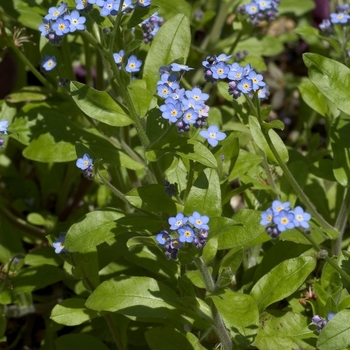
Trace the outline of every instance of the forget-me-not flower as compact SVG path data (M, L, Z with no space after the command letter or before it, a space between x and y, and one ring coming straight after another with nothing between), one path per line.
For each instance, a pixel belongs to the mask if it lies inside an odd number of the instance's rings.
M208 128L208 130L203 130L199 133L202 137L206 138L209 144L214 147L219 143L217 142L223 140L226 138L226 134L222 132L220 132L217 126L213 125Z

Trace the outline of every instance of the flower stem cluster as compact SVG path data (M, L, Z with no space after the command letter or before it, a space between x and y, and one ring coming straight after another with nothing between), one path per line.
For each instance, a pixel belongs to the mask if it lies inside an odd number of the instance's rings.
M142 22L141 21L141 26L143 33L143 43L147 43L151 42L158 31L161 25L163 24L164 20L163 18L158 16L158 11L151 16Z
M171 230L175 231L180 237L172 238L168 232L164 230L157 234L156 238L157 242L165 248L165 254L168 259L176 259L179 250L183 245L185 243L192 243L197 249L201 249L206 244L209 228L208 224L209 220L208 216L203 216L195 210L191 216L187 217L181 212L174 217L169 217L168 222Z
M280 0L254 0L246 5L239 7L237 11L243 15L249 15L249 20L252 25L256 26L262 21L270 21L274 20L278 11L277 7L279 6Z
M92 180L94 176L93 161L87 153L85 153L82 158L78 158L76 162L76 166L82 170L83 170L83 174L87 179Z
M7 130L8 126L8 120L3 120L1 121L0 122L0 149L3 149L4 147L5 140L1 137L4 133L6 135L8 134Z
M201 128L205 126L209 110L209 106L204 103L209 98L208 94L202 92L200 88L196 87L191 90L186 90L180 87L179 81L185 72L194 69L187 66L176 63L172 63L171 65L159 68L161 78L157 83L157 93L161 98L165 99L164 104L160 106L162 117L172 123L176 123L179 133L188 132L190 129L190 125L196 128Z
M311 218L311 215L303 210L299 205L293 210L290 209L290 202L285 202L283 203L277 200L272 202L272 206L265 211L261 213L261 219L260 224L263 226L267 226L266 231L272 238L276 238L280 233L285 231L288 229L292 229L296 227L301 227L307 229L310 227L308 222Z
M323 19L323 20L319 26L319 28L325 36L331 36L336 33L335 32L333 25L338 24L339 24L343 26L348 26L350 22L350 14L349 16L350 9L350 5L347 4L343 5L338 5L335 13L331 13L329 19Z
M268 92L262 75L256 73L250 64L243 66L240 65L236 62L232 64L225 64L232 56L227 56L224 54L217 56L209 56L201 63L204 67L204 77L207 82L215 82L221 80L227 81L229 86L228 92L235 99L241 96L242 93L252 97L254 91L257 92L259 98L261 99L266 98Z
M334 317L335 313L329 313L327 317L328 321L320 316L318 315L313 316L312 319L312 323L316 325L317 327L318 333L320 333L325 326L332 317Z
M44 36L49 40L51 44L56 45L60 44L65 34L72 33L78 30L84 30L86 18L80 15L79 11L75 10L71 12L67 9L67 5L64 1L59 7L53 7L49 8L48 14L43 18L43 23L39 27L42 36Z

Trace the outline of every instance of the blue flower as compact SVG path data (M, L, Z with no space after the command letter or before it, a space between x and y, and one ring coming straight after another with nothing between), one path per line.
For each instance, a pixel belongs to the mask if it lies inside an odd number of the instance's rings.
M170 237L170 236L167 231L164 230L162 231L158 234L157 233L156 240L157 240L159 244L164 245L169 242L171 238Z
M198 112L193 108L188 108L183 114L183 122L186 124L194 124L196 121L198 117Z
M70 27L69 25L70 31L71 32L73 32L77 30L84 30L85 28L84 24L86 20L87 19L83 16L80 16L80 14L77 10L73 10L70 15L66 15L65 14L64 19L70 21Z
M189 222L199 229L209 230L209 226L207 225L209 221L209 217L204 215L205 216L200 215L200 213L196 211L194 211L192 215L189 218Z
M328 321L332 319L335 315L336 314L332 312L328 314L327 317Z
M157 85L166 84L170 86L173 90L177 89L180 87L177 81L177 77L178 78L176 74L172 74L164 73L161 76L161 80L157 82Z
M54 7L49 8L48 14L45 17L46 20L57 20L59 16L63 15L65 12L67 8L67 4L66 3L62 3L58 8Z
M151 0L137 0L137 4L142 7L150 6L151 4Z
M269 224L272 223L273 217L273 210L270 208L266 210L267 211L261 213L261 217L263 219L260 221L260 225L264 226Z
M295 227L294 220L294 214L285 210L281 210L278 214L274 216L273 220L277 227L280 232L284 232L287 229L291 229Z
M238 83L237 88L243 93L247 93L251 91L253 87L253 84L251 80L249 79L244 78Z
M88 5L88 4L87 0L75 0L76 4L76 8L77 10L81 10L85 9Z
M105 16L118 14L117 13L119 8L119 2L115 2L115 0L106 0L104 3L102 8L100 12L101 16L105 17Z
M218 127L214 125L208 128L208 130L201 130L199 134L203 137L207 139L209 144L214 147L219 143L217 142L223 140L226 138L226 134L219 131Z
M43 22L39 27L38 29L41 31L41 35L44 36L48 35L51 31L52 30L51 28L50 21L45 18L43 18Z
M118 53L114 53L113 56L114 60L117 65L121 65L122 64L122 60L124 55L124 50L120 50L120 52Z
M300 226L304 228L308 228L310 227L308 222L311 218L311 215L303 210L300 206L298 206L293 210L294 216L294 223L295 227L299 227Z
M166 98L170 96L173 92L173 91L167 84L157 85L157 92L160 97Z
M258 90L257 89L258 98L261 99L262 99L266 98L267 94L267 90L266 86L262 88Z
M182 111L182 107L180 102L171 98L167 98L166 103L165 105L160 106L160 110L163 112L162 115L163 118L168 120L172 123L174 123L181 117L183 113Z
M225 62L229 60L232 56L232 55L227 56L226 54L219 54L221 55L217 56L217 60L220 61Z
M91 164L92 164L92 160L88 154L86 153L85 153L82 158L78 158L76 162L76 166L81 169L84 170L88 169Z
M142 61L138 59L137 58L135 55L131 55L128 59L127 66L126 64L125 70L130 73L134 72L138 72L139 71L142 64Z
M182 65L177 63L173 63L169 66L171 66L171 70L174 72L187 71L193 70L194 68L189 67L186 65Z
M331 23L336 24L346 24L350 18L350 16L346 14L342 13L331 13Z
M212 70L213 75L212 75L214 79L224 79L228 76L229 70L229 68L224 62L220 61L220 62L210 67L211 72Z
M239 81L240 80L245 76L245 71L244 67L241 66L236 62L231 65L227 66L229 67L228 78L231 80Z
M187 97L187 98L191 99L191 98L198 102L202 102L206 101L209 97L209 94L203 93L201 89L197 88L195 88L191 90L193 91L187 90L185 93Z
M272 203L272 209L274 213L274 214L278 214L279 212L283 210L287 211L290 210L290 202L286 202L282 203L281 201L275 200Z
M52 28L58 36L62 36L70 31L70 22L67 20L60 17L57 20L52 26Z
M9 124L8 120L4 120L0 121L0 135L2 134L6 134L6 135L8 134L7 130L8 126L8 122Z
M170 226L171 224L170 229L172 230L176 230L180 228L182 226L187 223L188 219L182 212L180 212L174 217L169 217L168 222Z
M266 84L263 80L263 76L260 74L258 74L253 70L249 72L248 78L252 80L253 86L253 90L257 91L258 90L262 87L266 85Z
M257 4L258 5L260 10L263 11L267 9L270 9L272 6L271 1L267 0L255 0Z
M182 242L186 242L191 243L193 240L195 236L195 232L194 231L189 225L185 225L177 230L177 231L180 235L179 239L181 243Z
M245 6L245 8L246 12L250 15L254 15L259 12L259 8L258 6L255 2L251 2L251 3Z
M124 11L122 12L131 10L135 7L132 4L132 0L124 0L122 7L122 11ZM119 7L119 4L118 5Z
M52 70L56 67L57 64L55 56L48 56L46 54L41 62L41 67L45 70L43 71L48 72Z
M65 233L60 233L60 234L57 240L53 243L53 247L55 248L55 253L60 254L58 253L64 252L66 251L64 243L65 239Z

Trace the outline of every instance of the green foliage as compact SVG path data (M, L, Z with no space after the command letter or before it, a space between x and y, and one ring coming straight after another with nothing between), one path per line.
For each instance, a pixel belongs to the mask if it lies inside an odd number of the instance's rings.
M343 350L350 347L350 259L349 248L350 178L349 26L334 23L328 33L311 25L315 1L283 0L277 7L276 18L271 18L271 9L257 17L247 15L249 1L152 0L150 7L133 0L131 8L101 16L101 6L93 4L79 14L86 18L84 26L61 36L55 32L55 19L42 20L63 4L44 0L7 0L0 3L0 193L0 347L6 349L102 349L264 350L297 349ZM66 16L72 15L78 1L67 0ZM130 73L132 55L143 63ZM117 64L113 54L125 52ZM49 67L47 55L58 64ZM183 65L180 71L173 64Z

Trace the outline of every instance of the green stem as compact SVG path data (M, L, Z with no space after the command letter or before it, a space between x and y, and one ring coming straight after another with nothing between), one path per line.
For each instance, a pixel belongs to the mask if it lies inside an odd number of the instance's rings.
M350 283L350 276L340 267L338 265L334 260L327 256L324 259L347 281ZM302 230L298 230L303 233L304 237L309 241L317 252L319 252L322 250L321 248L312 237L311 235L301 231Z
M62 46L62 53L64 64L64 68L68 76L69 80L73 81L76 79L75 76L73 69L72 61L70 51L70 49L67 36L65 36L62 43L61 48Z
M183 201L185 202L192 186L194 175L194 168L193 170L194 165L192 160L190 160L189 163L190 167L188 177L186 189L184 194L184 198Z
M301 201L306 207L308 211L319 224L323 228L338 233L335 228L330 225L317 211L315 207L311 202L297 182L287 166L281 158L274 145L269 135L269 130L264 127L264 123L260 111L260 104L257 100L257 109L254 104L249 97L245 95L246 99L254 112L259 122L262 132L267 143L277 162L283 171L285 176L291 185ZM257 99L256 93L254 98Z
M214 322L214 329L219 339L224 350L233 350L233 345L230 336L225 326L221 315L214 304L212 304L212 310ZM203 258L196 258L195 263L202 275L206 286L207 292L212 293L215 291L215 284L213 280L212 276L210 272L202 259Z
M333 249L333 254L335 255L339 255L341 251L343 236L346 225L350 211L350 190L348 187L345 198L340 209L337 219L335 223L335 227L340 233L339 237L337 239L334 244Z
M88 40L84 37L82 37L83 43L84 43L85 59L86 78L86 84L91 87L94 86L91 71L92 66L91 57L91 53L90 46Z
M3 205L0 202L0 216L1 216L7 219L13 226L26 233L34 237L41 239L45 239L46 231L37 227L29 224L29 223L15 215Z
M52 94L57 95L57 93L56 88L51 85L45 78L32 64L26 57L18 47L17 48L11 40L7 40L8 45L13 49L16 54L24 64L24 65L28 67L29 69L38 80L49 90Z

